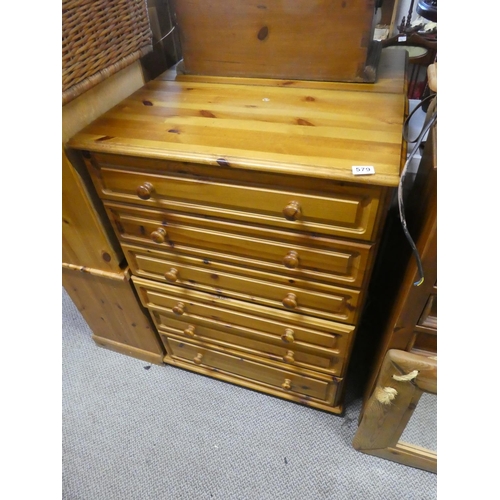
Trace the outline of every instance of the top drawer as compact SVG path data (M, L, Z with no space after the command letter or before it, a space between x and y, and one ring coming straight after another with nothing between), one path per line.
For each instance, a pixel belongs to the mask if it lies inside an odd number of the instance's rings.
M101 154L87 154L86 162L100 196L109 200L122 201L149 206L272 226L292 230L319 233L369 241L373 239L381 199L385 191L383 187L348 184L328 180L266 174L198 165Z

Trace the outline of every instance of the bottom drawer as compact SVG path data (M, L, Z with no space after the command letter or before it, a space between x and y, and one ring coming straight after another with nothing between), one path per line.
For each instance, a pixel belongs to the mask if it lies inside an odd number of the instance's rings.
M277 389L285 393L291 393L308 398L312 398L333 406L336 398L337 386L341 379L318 375L317 379L262 364L246 359L174 339L162 335L167 345L168 355L164 361L168 363L169 356L174 360L179 359L200 368L205 368L209 371L220 371L237 376L252 382Z

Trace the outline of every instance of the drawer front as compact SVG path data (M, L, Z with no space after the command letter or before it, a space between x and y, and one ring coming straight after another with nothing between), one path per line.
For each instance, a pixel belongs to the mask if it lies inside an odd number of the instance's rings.
M213 221L114 204L105 203L108 214L121 241L127 244L154 246L158 249L173 250L177 253L207 258L208 253L219 256L218 260L246 267L285 273L291 279L297 277L361 287L365 273L372 260L372 246L337 240L282 233L274 231L264 232L257 228Z
M240 276L217 269L216 265L202 263L203 267L184 264L180 264L168 258L168 254L163 254L156 252L154 256L148 254L145 250L125 247L126 258L134 274L141 277L154 279L164 283L174 283L183 287L194 288L210 293L226 295L233 298L307 315L311 315L342 322L354 323L358 315L357 307L360 291L326 285L322 287L318 286L316 290L309 290L296 287L290 283L283 285L267 281L258 280L253 277ZM238 272L237 268L229 268L233 272Z
M100 155L97 161L87 161L97 188L102 198L183 212L188 212L299 231L312 232L364 240L372 240L378 211L384 190L377 186L352 185L314 179L304 181L301 187L288 176L272 177L254 173L251 182L246 172L241 171L232 172L232 178L220 178L221 174L212 167L200 166L192 172L186 171L186 165L166 161L164 170L160 173L154 170L155 163L144 159L104 158Z
M150 309L150 312L162 338L166 336L174 336L177 340L195 342L199 345L211 347L215 346L234 355L244 355L260 362L266 362L278 363L289 366L291 370L298 368L302 368L319 371L336 376L343 376L345 364L345 356L340 354L337 349L328 349L297 342L287 342L275 336L261 332L256 332L250 337L241 335L233 328L223 331L201 325L189 323L189 319L185 321L174 319L158 310ZM293 338L293 333L288 332L290 338ZM283 334L283 339L287 338Z
M343 356L350 346L354 328L353 326L300 315L244 302L221 296L214 296L191 290L156 283L133 276L132 279L142 303L147 308L156 310L162 313L162 317L181 321L187 325L194 324L251 338L256 338L265 334L269 336L266 341L273 339L275 344L282 345L283 340L288 345L308 346L317 346L335 350L338 354ZM170 327L169 323L165 320L157 326Z
M337 382L317 379L281 369L265 365L254 361L195 345L175 339L166 337L167 347L170 356L200 367L218 370L245 378L254 382L262 383L287 392L293 392L315 398L325 402L334 403Z

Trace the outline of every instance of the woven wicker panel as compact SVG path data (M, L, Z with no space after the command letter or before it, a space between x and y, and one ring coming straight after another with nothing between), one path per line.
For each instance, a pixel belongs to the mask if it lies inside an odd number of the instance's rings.
M152 38L147 9L146 0L62 0L62 77L63 105L95 85L133 62L152 50Z

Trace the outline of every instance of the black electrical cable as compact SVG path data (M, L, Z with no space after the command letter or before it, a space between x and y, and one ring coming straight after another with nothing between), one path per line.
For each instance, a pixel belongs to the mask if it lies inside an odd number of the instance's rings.
M425 123L420 133L415 141L415 145L408 157L402 171L398 188L398 200L399 214L404 234L410 245L415 256L420 277L420 279L414 282L414 286L420 286L424 281L424 274L422 262L417 248L407 228L404 210L403 190L403 186L409 164L415 155L422 142L424 137L437 120L437 110L431 116ZM405 125L408 123L415 110L407 118Z
M403 128L403 137L406 142L410 143L414 143L420 139L420 137L424 136L423 128L425 127L426 123L425 121L421 132L415 139L411 140L408 137L408 127L411 119L415 112L419 110L426 102L436 98L436 94L432 94L421 100L406 119Z

